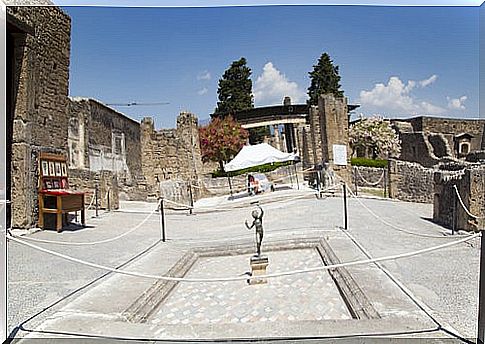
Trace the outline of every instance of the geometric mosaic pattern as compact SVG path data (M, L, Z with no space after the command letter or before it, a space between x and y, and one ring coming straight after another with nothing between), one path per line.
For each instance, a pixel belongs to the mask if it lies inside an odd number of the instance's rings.
M249 285L244 281L200 283L178 283L161 305L150 317L147 321L154 324L214 324L260 322L353 319L328 271L319 271L269 279L267 284ZM250 270L249 261L251 254L244 255L209 257L200 257L184 277L214 277L242 275ZM268 273L301 269L322 266L323 262L316 248L306 248L263 252L269 259Z

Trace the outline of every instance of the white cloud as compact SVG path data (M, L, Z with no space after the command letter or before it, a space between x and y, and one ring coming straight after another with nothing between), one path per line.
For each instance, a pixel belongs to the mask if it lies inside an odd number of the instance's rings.
M427 79L420 81L419 83L421 87L426 87L431 84L435 82L437 80L438 76L435 74L433 75Z
M459 98L453 98L447 97L448 103L448 108L452 110L465 110L466 108L464 104L464 103L467 99L467 96L462 96Z
M363 90L360 93L360 98L359 100L362 106L368 106L402 113L417 114L425 114L434 115L443 113L447 110L443 108L425 101L417 101L415 97L410 92L418 86L421 87L426 87L435 81L438 76L434 75L429 78L418 82L410 80L405 84L396 76L390 77L390 78L387 84L379 83L375 85L373 89L369 91Z
M423 101L419 103L419 108L423 111L420 111L421 113L434 115L435 114L442 114L447 111L441 107L432 104L425 101Z
M255 102L258 106L265 105L282 104L285 96L289 96L294 104L306 100L306 93L300 88L296 82L290 82L284 74L283 74L273 66L272 62L267 62L263 68L263 72L257 79L254 85L254 91L253 91Z
M201 72L197 75L197 80L209 80L211 79L211 75L209 71L207 70L205 70Z
M203 95L207 94L208 92L208 88L205 87L201 89L202 90L197 91L197 94L202 96Z

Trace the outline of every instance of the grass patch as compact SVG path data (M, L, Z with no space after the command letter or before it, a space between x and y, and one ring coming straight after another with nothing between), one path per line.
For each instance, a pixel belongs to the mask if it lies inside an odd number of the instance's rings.
M359 187L358 189L358 193L366 194L379 197L386 197L384 193L385 190L382 188L375 188Z
M265 173L270 172L280 167L285 166L291 165L294 161L289 161L285 162L281 162L269 163L263 165L251 167L237 171L227 172L218 170L212 173L212 178L224 177L228 177L228 173L231 176L235 176L253 172L254 173Z
M365 158L351 158L351 165L354 166L374 167L375 168L383 168L387 167L389 161L385 160L377 160Z

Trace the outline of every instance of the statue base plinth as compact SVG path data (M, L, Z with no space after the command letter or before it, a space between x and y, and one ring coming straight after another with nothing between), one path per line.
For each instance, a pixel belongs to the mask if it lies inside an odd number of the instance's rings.
M257 255L250 258L251 274L252 277L257 276L266 275L266 271L268 264L269 266L269 261L267 256L257 256ZM250 285L267 283L267 279L265 278L253 278L248 281Z

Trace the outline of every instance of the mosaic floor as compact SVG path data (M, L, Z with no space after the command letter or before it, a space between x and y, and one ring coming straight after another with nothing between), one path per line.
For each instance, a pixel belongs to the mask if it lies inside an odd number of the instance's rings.
M286 320L294 321L311 320L349 319L352 318L335 284L327 271L320 271L269 279L267 284L249 285L243 281L207 283L179 283L149 320L151 323L182 324L240 323L266 321L272 322ZM241 275L250 270L249 263L250 254L249 255L229 256L200 258L185 277L216 277ZM265 252L269 259L268 273L302 269L324 265L316 249L298 249L292 250Z

